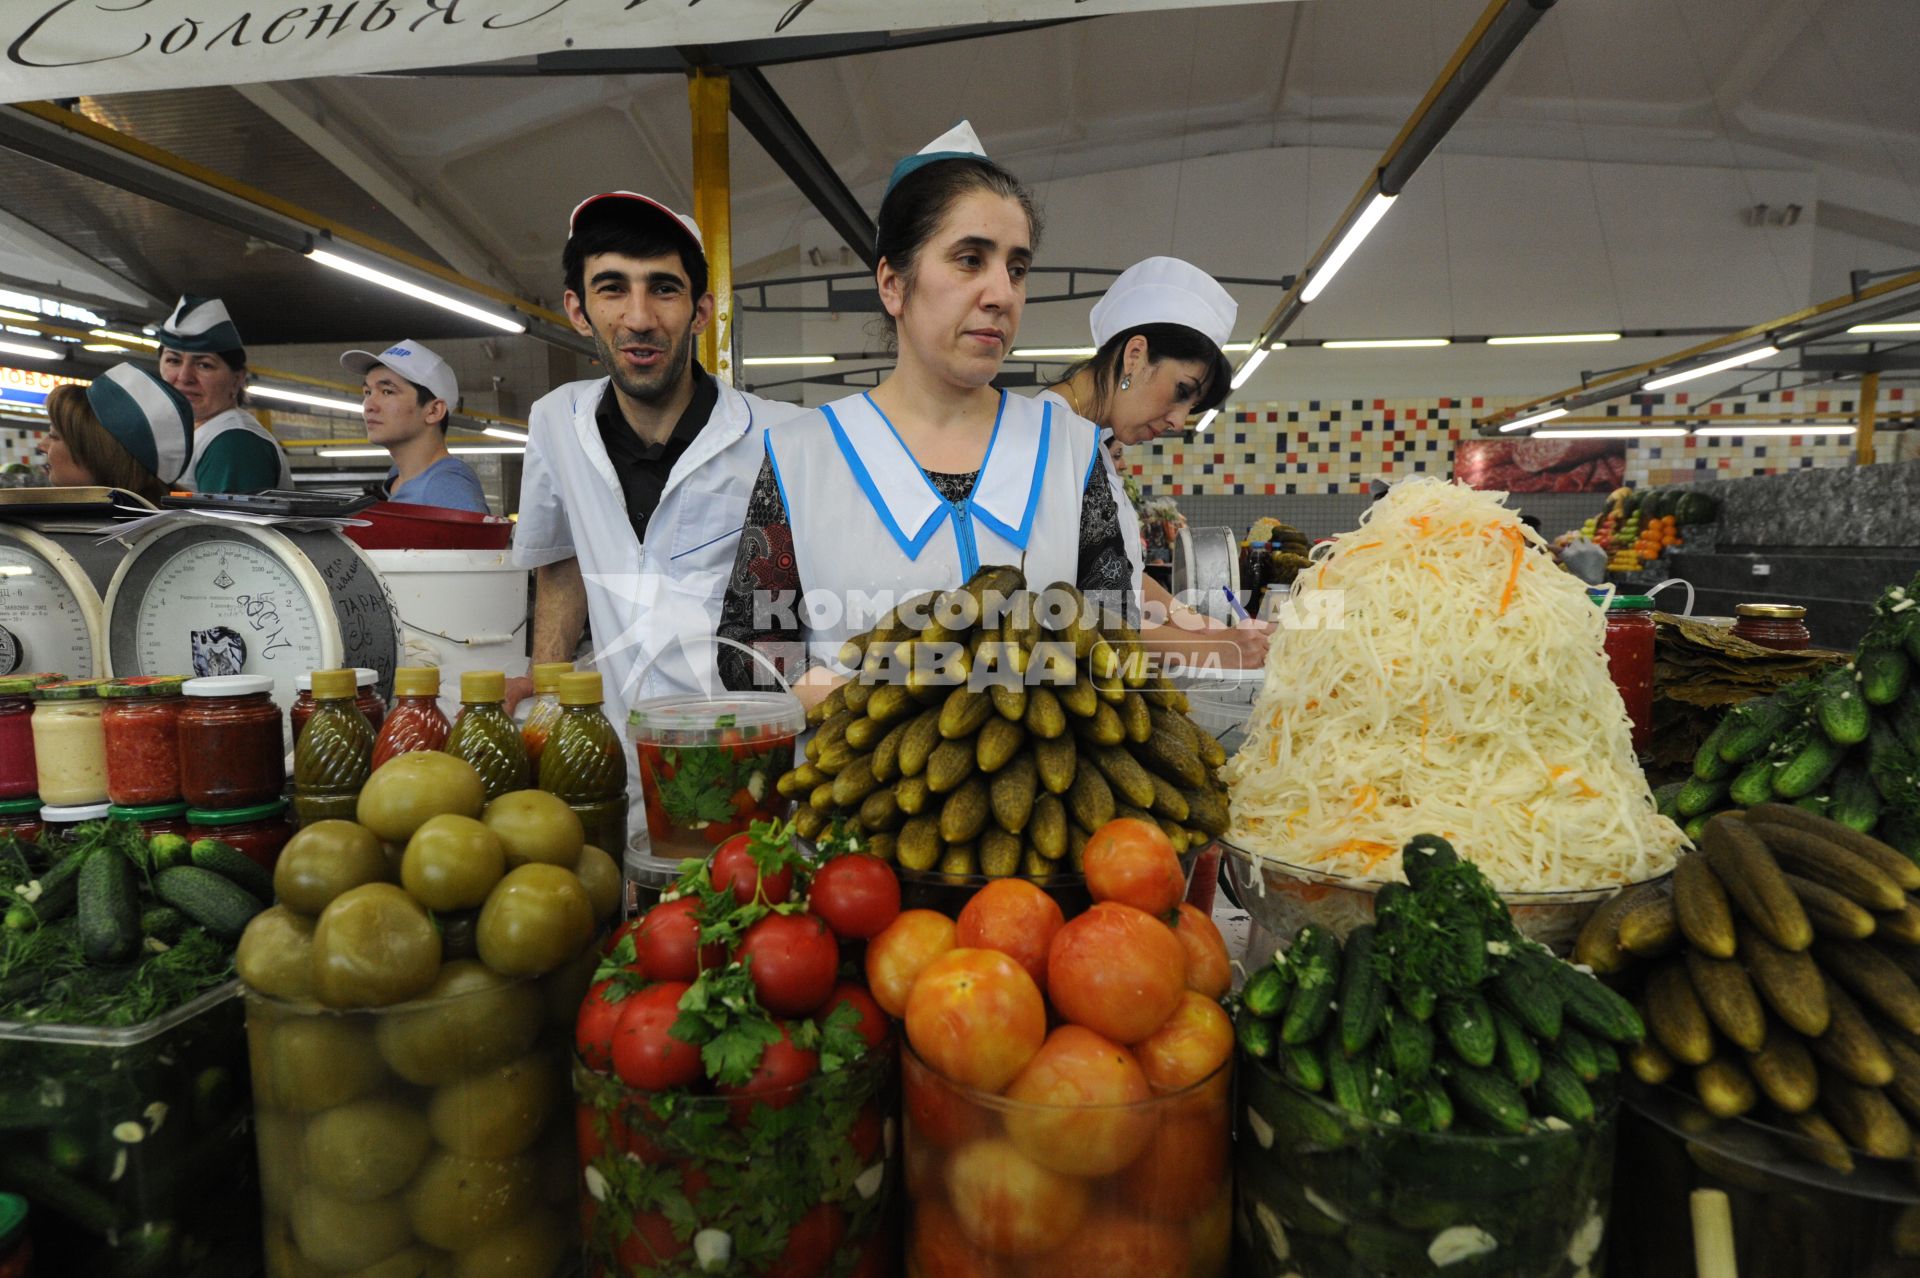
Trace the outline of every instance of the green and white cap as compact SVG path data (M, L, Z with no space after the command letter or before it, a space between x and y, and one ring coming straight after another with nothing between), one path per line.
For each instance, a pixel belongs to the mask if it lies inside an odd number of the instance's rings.
M193 418L189 401L149 371L129 363L120 363L91 381L85 393L95 417L133 459L164 483L172 486L186 470L193 449Z
M162 347L189 353L214 353L241 349L243 344L222 300L183 294L172 314L160 326L158 339Z
M896 164L888 180L885 194L889 194L905 178L919 169L936 162L953 159L988 159L983 146L976 132L968 121L963 120L913 155L905 158Z

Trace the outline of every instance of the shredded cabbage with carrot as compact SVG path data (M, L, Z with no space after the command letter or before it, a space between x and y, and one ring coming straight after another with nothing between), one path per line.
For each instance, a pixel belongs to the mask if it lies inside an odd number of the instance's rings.
M1334 874L1374 880L1400 876L1398 859L1380 856L1420 832L1438 832L1455 844L1504 892L1574 891L1644 880L1670 868L1685 840L1680 828L1659 813L1631 748L1630 722L1603 655L1604 617L1578 580L1555 567L1544 542L1503 505L1504 494L1479 492L1433 478L1400 482L1363 517L1361 529L1315 549L1316 570L1296 580L1289 605L1303 626L1277 632L1243 746L1228 763L1234 843L1254 853ZM1341 628L1309 624L1326 613L1305 596L1319 589L1343 592Z

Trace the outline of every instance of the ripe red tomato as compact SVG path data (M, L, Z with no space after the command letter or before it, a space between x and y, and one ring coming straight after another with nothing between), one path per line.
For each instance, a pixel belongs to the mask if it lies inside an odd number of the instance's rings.
M694 982L702 969L722 966L727 960L725 947L717 943L701 947L698 942L699 925L696 915L699 903L695 897L684 897L656 906L639 920L634 934L638 968L651 980Z
M601 1156L607 1147L607 1141L601 1137L595 1109L581 1102L575 1106L576 1140L577 1150L583 1167Z
M1177 908L1177 916L1172 921L1173 930L1187 953L1186 982L1189 989L1216 1001L1224 997L1231 987L1231 960L1224 938L1213 920L1195 906L1183 901Z
M612 1039L625 1001L607 1001L604 997L613 986L611 978L593 985L581 1005L576 1021L576 1048L582 1060L590 1069L605 1074L612 1068Z
M1189 1271L1187 1230L1182 1225L1153 1223L1117 1214L1089 1215L1076 1233L1063 1244L1060 1254L1073 1256L1076 1267L1086 1265L1084 1272L1110 1278L1184 1278Z
M755 1107L782 1109L801 1098L796 1086L811 1077L818 1071L819 1058L816 1052L799 1048L792 1043L789 1023L777 1022L780 1038L766 1046L759 1065L745 1083L734 1085L720 1084L715 1087L716 1093L736 1098L730 1107L730 1117L735 1126L746 1126Z
M949 1195L963 1231L978 1247L1003 1256L1029 1256L1052 1250L1077 1228L1089 1198L1086 1181L1056 1173L1028 1159L1009 1140L989 1139L974 1142L952 1156L947 1173Z
M831 1203L818 1203L791 1226L786 1243L778 1257L757 1272L771 1278L814 1278L826 1270L845 1235L846 1219L843 1211Z
M1153 1133L1152 1118L1140 1105L1152 1096L1147 1077L1131 1052L1091 1031L1073 1024L1056 1027L1035 1056L1007 1089L1008 1100L1025 1103L1006 1113L1007 1134L1026 1157L1054 1171L1091 1178L1118 1172L1136 1158Z
M1019 962L1045 995L1047 954L1053 938L1065 921L1061 908L1047 893L1027 879L1007 878L992 881L974 895L962 909L956 924L956 944L963 947L997 950Z
M834 857L816 870L808 893L809 909L824 919L836 935L844 939L872 939L890 926L900 913L900 887L898 877L890 866L869 854L853 853Z
M911 1272L922 1278L1007 1278L1019 1267L1009 1260L982 1252L967 1235L954 1211L938 1196L916 1202L909 1232L911 1240Z
M1096 902L1109 901L1130 905L1156 916L1169 912L1186 896L1187 884L1171 841L1156 824L1134 818L1120 818L1109 822L1088 839L1083 855L1088 890Z
M920 972L934 959L956 946L956 926L952 920L932 910L916 909L903 912L887 929L869 943L865 963L868 986L879 1006L895 1019L904 1017L910 992Z
M921 972L909 996L906 1020L908 1038L915 1051L939 1074L960 1084L990 1092L999 1092L1025 1067L1043 1043L1046 1031L1046 1005L1035 983L1013 959L994 950L956 949L937 957Z
M879 1048L891 1034L891 1022L866 989L852 982L842 981L834 987L827 1000L818 1012L817 1019L823 1024L836 1007L844 1003L853 1007L859 1018L858 1031L870 1048Z
M1161 1094L1182 1090L1213 1074L1231 1055L1235 1035L1230 1020L1217 1002L1189 989L1171 1016L1136 1047L1138 1059L1154 1092Z
M643 916L631 919L622 923L611 932L601 946L601 953L603 957L611 956L622 940L636 931L643 920Z
M839 954L836 938L820 918L810 914L771 914L751 927L741 941L737 957L747 964L762 1005L776 1016L807 1017L821 1007L834 988Z
M782 904L790 898L794 876L791 867L784 867L770 875L763 876L749 850L751 835L737 833L719 847L708 864L709 878L714 888L730 887L738 904L752 904L758 891L768 905Z
M871 1165L878 1156L885 1138L885 1122L876 1102L870 1102L857 1113L848 1135L849 1143L863 1167Z
M1048 986L1056 1010L1066 1019L1124 1045L1136 1043L1153 1033L1178 1006L1185 991L1185 949L1167 926L1136 907L1104 901L1066 924L1055 937L1049 956Z
M700 1049L668 1034L679 1015L679 1002L690 986L682 982L660 982L628 997L623 1004L612 1041L611 1064L621 1080L631 1086L652 1092L690 1084L701 1075Z

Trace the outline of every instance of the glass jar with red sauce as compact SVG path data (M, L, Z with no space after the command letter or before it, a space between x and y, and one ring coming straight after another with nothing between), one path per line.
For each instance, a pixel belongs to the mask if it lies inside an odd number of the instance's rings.
M377 692L378 673L370 668L354 668L356 679L356 705L377 733L382 726L387 713L386 705ZM312 691L312 676L310 672L295 677L296 698L288 712L293 736L296 748L301 731L316 709Z
M272 680L264 676L240 675L189 679L184 685L177 735L181 773L181 795L192 807L220 810L268 803L282 797L286 779L281 713L271 699Z
M1632 746L1636 754L1644 753L1649 746L1652 725L1656 627L1653 619L1654 599L1643 595L1617 595L1608 603L1604 644L1610 675L1624 702L1632 724Z
M1733 630L1734 634L1760 646L1783 651L1799 651L1808 649L1813 643L1805 622L1806 608L1796 605L1747 603L1735 605L1736 620Z
M0 679L0 801L20 799L37 794L36 758L31 725L33 713L32 690L44 683L58 681L57 677L44 675L16 675Z
M149 840L163 834L187 835L189 828L187 817L189 809L184 802L176 802L147 805L111 805L108 810L108 819L134 822L140 827L144 836Z
M13 836L32 841L38 841L42 830L42 823L40 818L41 804L36 796L17 799L0 800L0 837Z
M293 828L287 817L288 804L283 798L268 803L226 810L189 809L186 813L188 837L192 839L211 838L225 843L246 855L265 869L272 870L282 849L292 836Z
M149 677L115 680L102 685L99 694L103 701L102 724L106 746L108 801L122 808L178 802L181 792L177 724L183 698L180 692L186 677Z

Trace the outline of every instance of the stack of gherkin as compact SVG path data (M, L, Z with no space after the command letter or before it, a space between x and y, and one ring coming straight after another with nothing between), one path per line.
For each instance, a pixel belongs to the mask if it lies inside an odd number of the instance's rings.
M1097 613L1070 584L1031 592L1017 567L984 567L961 588L909 598L844 647L839 660L859 676L835 689L809 716L818 729L806 747L804 762L778 780L779 793L802 804L794 821L802 837L815 838L835 823L866 838L871 850L911 871L1046 878L1081 871L1081 851L1090 833L1119 815L1156 822L1182 853L1227 830L1227 794L1215 771L1226 759L1220 743L1185 718L1186 698L1150 668L1137 633L1109 614Z

